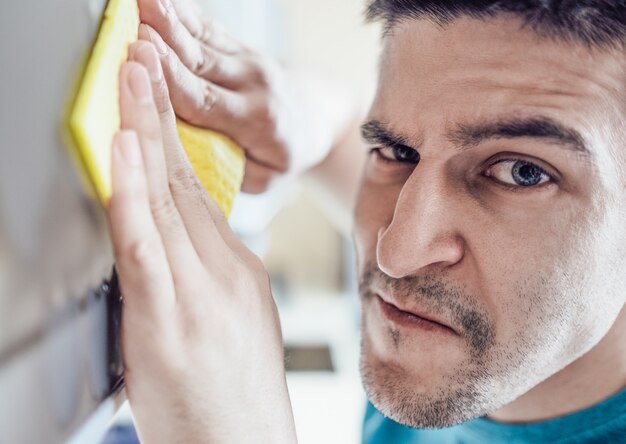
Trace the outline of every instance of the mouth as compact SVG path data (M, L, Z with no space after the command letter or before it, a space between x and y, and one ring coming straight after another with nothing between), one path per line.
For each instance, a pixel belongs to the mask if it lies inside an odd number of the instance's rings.
M459 337L459 333L451 327L430 315L412 310L411 311L400 308L392 302L385 299L376 293L376 299L384 316L390 321L400 326L410 328L423 330L438 333L452 334Z

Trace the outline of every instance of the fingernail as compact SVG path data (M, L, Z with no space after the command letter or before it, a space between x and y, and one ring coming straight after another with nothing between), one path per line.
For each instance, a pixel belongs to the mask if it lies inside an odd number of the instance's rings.
M134 98L141 102L152 102L152 94L150 82L145 70L136 65L129 74L129 86Z
M162 55L163 55L167 54L168 48L167 46L161 37L155 30L150 27L147 27L149 36L151 41L156 48L158 53Z
M117 146L122 159L131 167L140 167L142 164L142 158L137 135L135 131L125 130L118 133L116 140Z

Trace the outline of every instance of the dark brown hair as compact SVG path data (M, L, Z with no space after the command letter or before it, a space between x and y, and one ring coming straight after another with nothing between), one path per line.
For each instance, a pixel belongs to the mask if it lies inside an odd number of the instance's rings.
M390 0L369 0L366 13L368 21L382 21L387 34L396 24L404 20L426 18L443 25L463 16L484 20L503 14L511 15L521 19L524 27L531 27L538 35L569 41L578 41L592 47L601 47L624 48L626 40L626 0L585 0L581 1L565 0L526 0L518 1L506 0L494 1L476 0L472 1Z

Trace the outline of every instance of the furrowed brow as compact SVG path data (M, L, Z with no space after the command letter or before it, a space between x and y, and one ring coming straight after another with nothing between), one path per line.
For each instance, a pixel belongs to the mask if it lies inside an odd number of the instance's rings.
M523 138L542 139L592 158L591 151L586 147L583 137L575 130L547 117L534 117L530 118L515 118L498 121L466 125L460 125L448 134L448 140L462 148L470 148L490 139L510 139Z
M416 150L418 149L410 145L406 138L394 133L388 128L386 124L376 120L371 120L361 125L361 135L364 141L373 145L380 145L393 148L406 148Z

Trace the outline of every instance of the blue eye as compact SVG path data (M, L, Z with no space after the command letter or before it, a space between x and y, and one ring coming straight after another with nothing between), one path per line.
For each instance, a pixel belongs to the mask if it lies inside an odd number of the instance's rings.
M523 160L503 160L493 165L486 171L485 176L492 177L505 184L520 187L533 187L551 181L552 177L541 168L533 163Z
M523 186L533 186L539 184L541 181L542 177L545 173L540 168L535 165L528 162L522 161L517 161L512 168L512 175L513 179L518 185Z

